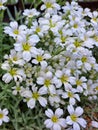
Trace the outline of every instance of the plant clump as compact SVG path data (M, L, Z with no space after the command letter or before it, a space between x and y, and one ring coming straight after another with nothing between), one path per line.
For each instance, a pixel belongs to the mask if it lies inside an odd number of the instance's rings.
M28 115L28 122L32 120L32 124L31 128L35 130L39 129L62 130L75 130L86 129L87 121L84 117L85 111L85 106L87 102L94 101L98 101L98 64L94 56L92 51L95 46L98 47L98 41L96 38L98 35L98 11L91 12L88 8L84 9L76 2L72 1L71 3L67 2L64 6L60 6L55 0L42 0L43 4L41 6L39 12L36 8L29 9L25 9L23 12L24 19L21 24L16 21L11 21L8 26L4 26L4 33L13 38L13 46L9 53L5 55L1 67L4 71L4 74L2 76L2 81L9 86L7 88L10 95L14 97L12 101L16 101L18 112L18 114L23 113L23 118L27 117L27 111L31 111L32 115ZM7 122L11 120L12 121L11 115L10 118L6 117L3 121ZM36 119L39 121L41 126L37 127ZM0 113L0 122L3 118L3 115ZM96 126L97 122L93 122L92 126ZM14 130L18 130L18 126L16 125ZM8 107L9 111L12 112L10 107ZM15 115L17 120L19 115ZM41 112L40 115L36 112ZM5 112L5 116L8 112ZM35 112L35 116L31 116L34 114ZM19 123L24 119L21 119ZM27 130L31 130L29 127ZM26 122L24 118L25 124ZM15 124L15 122L12 123Z

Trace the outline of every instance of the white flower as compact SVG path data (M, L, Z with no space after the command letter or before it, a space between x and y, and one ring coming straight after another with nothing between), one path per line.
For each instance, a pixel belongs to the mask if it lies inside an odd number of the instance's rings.
M55 94L50 94L48 100L49 98L49 102L51 106L55 106L58 107L61 102L60 96L59 96L58 92Z
M17 95L19 93L20 95L22 88L23 90L23 86L21 86L19 82L16 82L16 86L12 87L13 91L12 90L13 95Z
M61 54L57 55L52 58L53 62L53 67L55 67L57 69L61 69L61 66L62 68L65 64L66 59L65 58L62 54L60 55Z
M92 127L97 128L98 128L98 122L96 121L92 121L91 124Z
M56 89L54 85L52 80L53 76L54 75L50 72L47 72L46 74L37 78L37 84L42 85L42 88L48 93L52 94L56 94Z
M94 11L91 16L91 22L93 25L97 25L98 23L98 12L96 11Z
M39 25L37 21L34 21L32 24L31 28L33 32L33 33L38 34L41 38L45 32L44 33L44 28L42 28L42 27L39 22Z
M42 89L44 88L39 88L41 89L37 90L38 88L34 86L36 85L33 85L32 88L32 92L30 93L29 94L27 98L27 106L32 109L34 108L37 100L38 100L41 106L44 107L47 105L47 100L45 99L47 98L41 97L47 93ZM29 96L29 100L28 98Z
M92 13L91 13L89 8L82 9L81 7L82 14L83 16L87 16L91 17Z
M76 101L76 100L80 101L80 98L78 94L76 94L77 90L73 88L72 87L69 83L68 85L66 84L65 88L65 92L62 93L62 98L67 99L65 98L69 98L69 101L70 105L75 105Z
M46 53L42 50L41 49L37 49L37 53L34 55L33 53L32 57L34 58L32 61L32 63L36 64L40 63L42 67L43 67L47 66L47 62L45 60L52 58L51 57L51 55L47 53Z
M31 18L35 16L38 16L40 13L34 8L32 9L25 9L23 13L23 15L29 18Z
M62 47L67 46L67 45L71 43L72 38L70 37L72 34L71 30L69 30L69 29L65 27L65 29L64 27L62 31L61 29L58 33L59 34L54 34L56 35L56 39L55 37L54 41L57 45L61 45ZM66 30L66 31L65 32L65 30ZM70 43L69 42L70 40Z
M82 46L84 46L89 48L93 48L94 42L93 43L94 39L91 37L95 34L94 33L93 31L89 31L85 30L84 32L79 34L79 37L82 41L81 40L82 44L81 42Z
M76 83L77 88L78 92L81 92L79 93L83 92L83 89L85 89L86 91L87 87L86 81L87 81L86 77L82 76L81 78L80 76L80 80L78 76L77 76L75 81Z
M72 16L72 14L69 16L70 20L70 24L69 22L72 32L75 33L79 32L79 33L84 31L85 29L84 28L85 22L81 20L81 17L77 17L79 16L75 17L73 16L77 14L73 14Z
M4 5L7 1L8 0L0 0L0 10L5 10L6 8Z
M26 86L32 86L33 82L33 78L31 77L32 75L32 73L30 77L26 79ZM30 72L29 71L29 73L30 73Z
M60 10L60 5L56 3L56 0L41 0L45 3L41 6L41 10L44 10L45 8L46 12L46 13L55 14L57 13L57 10Z
M53 111L51 109L47 109L45 112L46 116L50 118L48 119L46 119L44 123L46 126L46 128L50 128L52 130L61 130L61 129L66 127L66 120L64 118L60 118L63 114L63 110L59 108L57 108L54 114Z
M89 71L90 71L95 64L96 62L95 58L93 57L91 51L87 49L81 48L79 48L77 52L78 52L79 56L77 61L76 62L77 67L80 69L81 68L84 72Z
M64 12L64 13L68 13L68 11L69 11L73 12L74 10L79 8L78 3L74 1L72 1L71 4L68 2L66 2L66 6L63 6L62 8Z
M25 30L27 29L26 25L20 25L20 27L16 21L12 22L10 22L10 26L6 26L4 29L4 32L15 39L20 35L23 34L21 35L25 34Z
M39 37L38 36L34 34L35 35L33 35L29 37L28 36L28 40L27 37L25 35L19 36L16 43L14 44L15 48L15 49L17 52L21 52L24 60L29 61L31 60L32 54L33 53L35 52L36 54L36 48L34 47L37 42L39 42Z
M87 81L87 88L84 92L84 94L85 96L90 95L94 95L95 94L95 90L93 80L92 81L91 79Z
M11 51L10 49L10 55L9 56L7 55L5 56L7 60L7 62L8 60L10 65L12 61L13 65L14 64L22 66L26 63L25 62L22 57L22 54L20 52L16 52L13 48Z
M66 121L66 122L68 125L72 125L73 126L73 130L80 130L80 126L83 126L81 127L85 128L87 123L86 122L84 119L80 117L83 113L83 109L81 107L77 107L74 111L74 109L72 105L69 105L71 106L67 106L69 107L67 108L70 115L71 116L67 116Z
M42 29L46 31L51 30L54 34L59 32L57 31L60 30L63 26L65 24L65 20L62 20L62 17L57 15L53 15L51 19L51 17L48 13L45 18L40 18L39 21L41 27L42 25Z
M67 86L65 85L69 83L70 84L71 83L72 84L76 83L74 82L75 78L73 77L72 77L69 69L65 69L61 70L57 70L55 73L55 78L54 76L53 81L57 88L61 87L64 83L64 86Z
M24 65L24 69L27 79L26 78L26 82L28 78L32 78L32 74L34 73L33 70L34 72L33 67L31 63L28 63Z
M23 79L24 81L25 77L24 70L23 69L13 68L12 66L12 69L9 65L5 68L4 69L5 70L8 72L4 74L2 78L2 79L5 83L9 83L10 81L14 79L15 83L18 79L21 83ZM3 69L3 65L5 67L3 64L2 69Z
M20 92L20 94L21 96L26 98L26 101L25 99L22 101L27 102L31 96L32 95L29 87L24 88L23 86ZM27 99L28 99L28 100L27 101Z
M6 108L2 110L1 109L0 107L0 126L1 126L3 122L7 122L5 123L9 122L9 117L7 116L8 114L8 110Z

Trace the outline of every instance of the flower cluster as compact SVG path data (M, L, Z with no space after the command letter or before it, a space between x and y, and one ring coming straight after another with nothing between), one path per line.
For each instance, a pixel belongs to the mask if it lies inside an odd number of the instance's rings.
M98 65L94 56L93 57L92 49L96 46L98 47L98 11L91 12L88 8L84 9L77 4L76 2L72 1L70 5L67 1L65 6L61 7L55 0L42 0L43 4L38 12L35 8L31 9L25 9L23 13L26 22L20 25L17 21L12 21L9 25L4 28L4 32L14 39L13 47L14 48L10 50L10 54L6 54L4 57L5 60L1 67L7 72L2 76L2 80L6 83L14 82L15 85L12 88L12 92L14 95L21 96L23 100L27 105L28 108L32 109L36 108L38 102L45 111L45 115L49 118L44 121L45 126L51 130L60 130L64 129L75 130L80 130L82 126L85 129L87 122L82 116L84 111L82 107L77 104L81 104L82 97L85 97L89 100L93 99L97 100L98 88L98 80L96 76L98 73ZM44 109L48 108L47 110Z

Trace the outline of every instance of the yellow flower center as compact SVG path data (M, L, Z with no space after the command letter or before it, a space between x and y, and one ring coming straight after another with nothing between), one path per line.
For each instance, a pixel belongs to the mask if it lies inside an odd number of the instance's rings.
M94 38L97 43L98 41L98 36L95 36Z
M68 76L66 75L62 75L62 77L60 79L63 83L68 81Z
M14 68L12 69L11 69L9 73L13 76L16 75L16 71L18 71Z
M28 83L32 83L33 81L34 80L30 79L29 78Z
M51 122L57 123L58 121L58 117L54 115L55 116L52 116L51 120L53 121Z
M18 59L17 55L16 57L15 55L13 58L14 61L17 61Z
M48 2L46 4L46 8L52 8L52 3Z
M37 34L38 33L42 30L38 27L36 29Z
M74 114L73 114L70 116L72 121L76 122L77 120L77 116Z
M32 46L28 43L24 43L23 46L23 50L25 51L29 51L31 47Z
M39 96L38 92L36 92L32 94L32 97L36 99L36 101L39 97Z
M43 58L41 55L37 55L37 58L36 58L38 62L40 62L44 59Z
M74 28L78 28L78 24L74 24L73 28L74 26Z
M21 90L19 85L18 87L17 85L16 90L19 91Z
M58 31L61 36L63 34L62 30L60 30Z
M72 92L68 92L68 97L73 97L73 93Z
M66 39L66 37L62 36L61 35L61 39L62 43L65 43Z
M82 57L81 61L84 62L85 62L87 61L87 57L83 56L85 57Z
M2 119L4 115L2 114L4 113L0 113L0 119Z
M50 22L50 27L52 28L56 26L56 23L53 23L51 19Z
M92 19L94 22L97 22L97 17L96 17Z
M70 57L66 57L66 60L67 62L70 61L71 58Z
M76 47L80 47L82 43L77 40L74 42L74 44Z
M98 86L96 86L95 90L97 90L98 92Z
M83 83L82 82L81 80L77 80L76 83L77 86L79 86Z
M26 98L27 103L30 99L31 98Z
M51 83L49 79L46 79L44 83L46 87L47 86L48 87Z
M16 29L15 31L14 29L14 34L18 35L19 33L20 32Z
M27 16L30 18L34 17L33 16L33 14L31 13Z
M3 5L0 1L0 7L3 6Z

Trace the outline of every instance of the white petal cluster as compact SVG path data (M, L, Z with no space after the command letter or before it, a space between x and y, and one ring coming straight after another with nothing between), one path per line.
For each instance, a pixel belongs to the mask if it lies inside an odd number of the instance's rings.
M6 8L4 4L8 1L6 0L0 0L0 10L5 10Z
M27 29L26 25L20 25L20 27L16 21L12 21L14 22L10 22L10 26L6 26L4 29L4 32L15 39L20 35L25 33L26 28Z
M45 10L46 13L50 13L53 14L57 13L58 10L60 10L60 5L56 3L56 0L42 0L44 4L41 6L41 10Z
M1 126L3 122L8 123L9 122L8 111L6 108L2 110L0 107L0 126Z
M68 111L70 115L71 116L67 116L66 120L67 124L72 125L73 126L73 130L80 130L80 127L81 125L84 129L85 128L87 123L86 122L83 118L79 117L83 114L83 109L80 107L79 106L74 110L73 106L68 106ZM80 126L79 126L79 125L80 125Z
M63 110L59 108L57 108L54 114L53 111L50 109L46 110L45 112L46 116L50 119L45 120L44 125L45 123L46 127L51 129L52 130L61 130L61 129L66 127L66 120L64 118L60 118L63 114Z
M98 122L96 121L92 121L91 123L92 127L97 128L98 128Z
M29 18L31 18L35 16L38 16L39 14L39 12L35 9L25 9L23 13L23 15Z
M76 2L72 1L71 3L67 2L65 6L61 7L55 0L42 0L43 3L40 9L41 13L34 8L29 10L30 9L25 9L23 13L25 17L23 22L20 26L17 21L10 22L9 26L4 28L4 32L14 39L13 47L14 48L10 50L10 54L6 54L4 57L4 62L1 67L1 68L7 72L2 76L2 80L6 83L14 82L15 86L11 88L14 95L21 96L23 100L27 105L28 108L33 109L37 107L38 105L43 108L49 108L45 111L45 115L49 118L44 121L45 126L51 130L60 130L65 129L76 130L80 130L82 126L85 130L86 125L86 121L81 117L84 111L82 107L77 105L80 104L84 97L91 100L92 99L97 100L98 88L98 80L96 75L98 75L98 64L92 50L97 46L98 47L98 11L91 12L88 8L84 9L77 4ZM92 122L93 127L97 125L96 123Z

